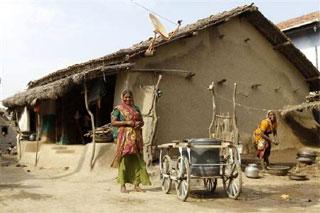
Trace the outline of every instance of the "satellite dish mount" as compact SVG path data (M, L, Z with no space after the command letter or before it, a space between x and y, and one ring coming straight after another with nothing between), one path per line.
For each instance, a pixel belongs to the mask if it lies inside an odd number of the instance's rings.
M156 16L150 13L149 16L149 18L154 28L154 36L148 48L145 53L146 56L152 56L154 52L154 45L158 35L163 39L166 40L170 40L177 32L182 22L181 20L178 20L177 24L177 28L171 33L167 33L167 31L165 27Z

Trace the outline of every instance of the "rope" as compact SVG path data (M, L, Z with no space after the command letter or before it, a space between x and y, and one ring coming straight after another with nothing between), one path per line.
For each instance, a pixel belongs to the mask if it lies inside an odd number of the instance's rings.
M237 103L236 101L235 105L243 108L249 111L251 110L254 111L261 111L266 112L270 110L279 112L283 110L281 109L273 109L259 108L250 106L243 104ZM218 94L216 89L215 92L215 96L220 99L230 103L233 103L233 101ZM207 90L208 88L206 87L202 87L205 88ZM238 92L237 94L239 94Z
M141 8L142 8L147 11L154 14L163 19L169 22L174 25L178 25L177 23L163 16L162 16L159 14L155 12L144 6L143 5L136 2L132 0L131 1L132 3Z
M270 109L262 108L253 107L238 103L234 103L238 106L246 109L249 111L249 110L260 111L266 112L270 110ZM219 95L216 92L216 97L223 100L228 102L233 103L232 100L225 98L224 97ZM280 109L271 109L273 111L283 111Z

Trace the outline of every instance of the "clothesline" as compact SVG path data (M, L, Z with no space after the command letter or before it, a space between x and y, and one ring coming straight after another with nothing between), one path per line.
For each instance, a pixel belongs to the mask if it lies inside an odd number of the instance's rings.
M266 112L270 110L277 112L279 112L283 110L281 109L274 109L260 108L256 107L248 106L244 104L242 104L235 102L236 106L244 108L247 110L257 111L261 111ZM220 95L216 92L216 89L215 91L215 97L216 97L222 100L226 101L230 103L233 103L233 100L226 98ZM228 86L226 86L229 88L232 88ZM236 93L239 94L239 93L240 92ZM207 87L206 89L208 89Z
M281 109L271 109L261 108L253 107L238 103L236 103L236 107L237 106L244 108L248 110L261 111L266 112L270 110L279 112L283 110ZM216 97L223 100L228 102L233 103L233 101L229 99L225 98L224 97L217 94L215 94Z

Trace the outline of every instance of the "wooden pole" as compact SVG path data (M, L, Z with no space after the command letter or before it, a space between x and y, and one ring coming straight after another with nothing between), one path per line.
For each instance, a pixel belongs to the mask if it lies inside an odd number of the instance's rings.
M19 126L18 112L19 111L15 110L15 115L17 124L17 128L18 134L16 138L17 140L17 146L19 150L19 154L18 155L20 161L22 154L20 137L22 136L22 133Z
M162 75L159 75L157 83L155 87L154 93L153 106L153 127L152 131L150 144L151 144L152 146L155 135L155 133L157 125L158 118L157 115L156 105L158 98L158 94L157 94L159 87L160 82L162 78Z
M147 115L152 117L153 119L152 118L151 132L149 140L147 144L147 148L150 148L150 153L151 159L148 159L147 161L147 165L151 164L152 156L152 147L155 136L155 134L157 127L158 118L156 109L156 105L158 98L158 94L157 94L159 87L159 85L162 79L162 75L159 75L158 78L157 82L154 88L154 91L152 105Z
M214 87L214 82L212 81L213 82L209 85L209 89L212 93L212 110L213 108L212 115L212 119L208 130L209 136L209 138L212 138L212 129L214 124L216 112L215 96Z
M95 129L94 116L92 112L90 111L88 103L88 94L86 82L84 82L85 98L85 103L86 109L88 113L90 116L92 128L92 134L93 132L92 141L92 153L90 163L91 169L92 169L94 165L93 165L95 154L96 143L95 142Z
M157 98L157 92L159 88L159 85L162 78L162 75L159 75L157 82L154 88L154 92L153 97L152 104L150 108L148 113L146 114L149 116L151 115L152 111L154 111Z
M41 129L40 125L41 127L40 122L40 114L41 113L37 112L37 129L36 144L36 153L35 162L35 166L37 166L38 160L39 145L40 137L40 132L41 134L40 127Z
M233 98L233 119L234 135L234 141L237 145L239 142L239 131L237 125L236 107L236 97L237 83L234 83Z

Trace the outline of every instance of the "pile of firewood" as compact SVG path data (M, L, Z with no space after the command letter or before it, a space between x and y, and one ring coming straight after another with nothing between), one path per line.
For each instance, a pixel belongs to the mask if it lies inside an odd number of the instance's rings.
M95 129L95 136L96 142L113 142L113 130L111 125L110 123L105 125L104 125ZM92 138L93 134L92 130L83 135L86 137L88 137Z

